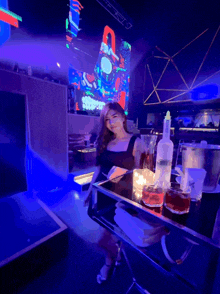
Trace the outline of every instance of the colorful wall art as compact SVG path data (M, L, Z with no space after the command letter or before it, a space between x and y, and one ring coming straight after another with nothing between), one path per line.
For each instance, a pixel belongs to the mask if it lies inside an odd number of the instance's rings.
M97 62L93 73L89 74L85 72L78 71L71 66L69 70L69 83L75 86L75 88L78 92L76 96L77 110L101 110L105 104L110 101L115 101L119 103L127 113L129 94L130 72L130 67L131 45L125 41L117 39L113 30L109 27L105 26L101 45Z
M67 48L69 48L68 42L71 42L72 38L77 37L78 32L80 29L79 30L80 13L82 8L83 10L83 7L79 1L77 0L70 0L69 11L69 16L66 20L66 34Z

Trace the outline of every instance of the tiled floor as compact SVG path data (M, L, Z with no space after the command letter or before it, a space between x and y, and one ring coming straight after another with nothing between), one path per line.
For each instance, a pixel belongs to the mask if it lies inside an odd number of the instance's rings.
M42 294L74 293L78 294L91 293L125 293L131 283L131 278L128 277L129 272L125 265L119 268L112 279L112 281L105 285L98 285L96 281L96 277L104 262L104 256L96 244L99 236L99 225L89 218L87 214L87 209L83 205L83 199L85 192L80 195L73 191L71 191L64 196L58 203L52 203L42 196L40 197L45 203L50 204L50 209L62 220L67 224L70 229L68 255L63 259L46 271L39 277L30 282L16 293L23 294L27 294L31 293ZM123 284L121 281L121 277L123 277Z
M79 194L73 190L68 192L60 191L55 191L48 194L38 194L39 198L69 227L69 231L68 254L63 258L52 266L30 281L13 293L22 294L88 294L125 294L133 281L127 265L123 258L121 266L116 271L114 276L104 285L97 284L96 277L100 269L104 263L104 255L97 246L97 242L100 233L98 224L88 217L87 210L83 205L83 200L85 196L85 192ZM139 253L125 244L126 251L133 268L138 281L152 294L171 294L175 293L182 294L192 294L193 292L180 289L178 284L175 284L171 278L160 274L158 270L154 269L146 259ZM128 294L140 293L134 288ZM8 294L7 289L3 294Z

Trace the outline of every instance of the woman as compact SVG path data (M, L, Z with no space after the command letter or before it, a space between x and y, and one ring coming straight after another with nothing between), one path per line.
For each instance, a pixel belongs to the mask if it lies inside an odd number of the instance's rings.
M107 179L112 179L124 173L128 170L141 167L140 162L142 155L147 151L142 140L131 134L127 131L126 118L123 108L117 102L110 102L105 105L101 112L100 119L100 132L96 142L97 142L97 147L96 170L94 173L84 204L87 206L91 198L92 185L94 182L103 181ZM118 241L116 237L106 230L102 228L102 236L99 242L100 247L106 250L106 260L104 265L100 271L100 273L97 277L98 284L101 283L107 279L111 269L114 265L117 254L117 249L116 242Z

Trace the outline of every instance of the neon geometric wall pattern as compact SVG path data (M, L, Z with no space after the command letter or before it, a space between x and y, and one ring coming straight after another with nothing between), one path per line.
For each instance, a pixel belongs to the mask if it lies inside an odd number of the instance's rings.
M215 96L219 95L220 82L219 86L215 85L206 85L209 80L215 76L220 73L220 65L217 70L203 77L200 76L201 70L208 56L213 45L216 41L217 37L220 37L220 25L215 32L212 38L210 43L204 45L207 45L207 49L199 65L197 70L191 80L187 82L187 77L179 70L178 63L181 59L181 55L183 51L194 43L205 34L207 34L208 28L204 31L172 56L171 56L161 49L156 46L157 53L154 57L154 59L157 59L161 66L161 72L157 75L157 79L153 78L154 68L147 64L146 66L146 70L148 74L149 81L151 82L152 90L147 97L148 98L144 97L144 105L160 104L169 103L178 103L183 102L192 101L192 97L196 97L195 101L199 100L199 96L194 95L201 89L201 96L200 100L203 100L202 94L204 94L204 100L206 97L211 98L211 93ZM162 88L162 80L164 76L171 67L173 71L179 78L180 83L175 85L170 82L168 87L164 87L165 82ZM206 96L204 93L205 91L210 91ZM183 95L187 98L182 99ZM216 88L218 93L216 95ZM217 49L220 45L219 43ZM197 57L195 55L195 60ZM176 63L176 58L178 60ZM171 76L170 80L173 78ZM172 87L169 85L172 84Z
M130 65L131 45L122 40L116 40L115 32L109 27L105 26L102 40L99 53L98 59L92 74L82 72L70 67L69 72L69 83L75 86L75 88L81 91L81 95L78 95L77 101L78 109L83 110L95 110L93 109L101 110L105 103L112 101L118 102L127 113L129 94L130 72Z
M80 30L79 27L80 13L83 8L84 8L78 0L70 0L70 2L69 9L70 7L69 13L69 17L70 18L66 19L66 37L67 45L66 43L67 48L69 48L69 44L72 40L72 38L77 37L78 31Z
M8 0L0 0L0 46L4 44L10 37L10 25L11 25L17 28L19 27L19 22L17 21L22 21L22 18L17 15L14 13L8 10Z

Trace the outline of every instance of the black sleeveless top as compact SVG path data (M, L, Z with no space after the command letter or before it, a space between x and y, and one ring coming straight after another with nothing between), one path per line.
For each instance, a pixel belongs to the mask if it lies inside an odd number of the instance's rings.
M101 170L99 175L98 176L96 181L102 181L106 180L106 176L110 170L113 166L116 166L130 170L134 169L135 163L134 157L132 153L133 153L134 144L136 139L137 139L137 136L133 135L130 140L126 151L115 151L105 150L101 155L96 157L96 166L100 165L101 166Z
M115 151L105 150L101 155L96 157L96 165L101 167L100 172L95 182L104 181L107 179L107 175L110 170L114 166L116 166L130 170L134 169L135 163L134 156L132 155L135 141L137 136L133 135L130 140L126 151ZM125 174L122 179L123 179L121 184L117 183L114 183L110 181L107 182L105 188L109 189L114 192L129 199L132 199L132 174ZM97 195L98 199L96 207L96 211L97 210L103 209L110 206L115 207L116 200L113 199L98 191ZM92 207L92 201L91 199L88 210L88 215L92 218L94 213Z

